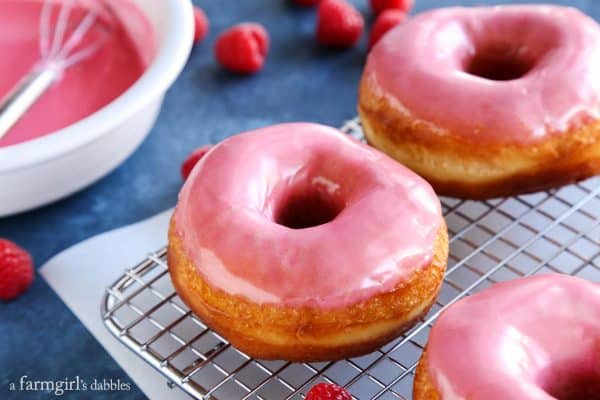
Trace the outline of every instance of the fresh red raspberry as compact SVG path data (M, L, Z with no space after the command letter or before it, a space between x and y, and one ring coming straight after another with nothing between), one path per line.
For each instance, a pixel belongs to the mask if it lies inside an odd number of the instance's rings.
M345 0L324 0L319 4L317 20L317 39L319 43L323 45L343 48L352 46L357 43L364 29L364 20L362 14L353 6Z
M257 72L263 67L269 48L269 37L267 32L263 26L257 23L243 23L234 26L222 33L217 39L215 46L215 54L218 61L227 69L234 72L250 74Z
M208 32L209 28L209 21L204 11L200 8L195 6L194 9L195 31L194 34L194 43L196 44L202 41L206 36Z
M17 297L26 291L33 281L34 277L33 265L31 256L23 249L12 242L4 239L0 239L0 300L8 301Z
M414 4L414 0L370 0L372 8L375 14L379 14L388 9L398 9L407 13L410 11Z
M314 6L320 3L322 1L320 0L293 0L295 4L302 6L311 7L309 6Z
M193 151L186 159L181 166L181 174L183 179L186 180L189 175L194 167L200 160L212 147L211 145L205 145Z
M369 48L372 48L386 32L403 22L406 18L407 14L403 11L395 9L388 9L381 13L377 18L374 24L370 33L369 42Z
M337 385L328 383L319 383L311 388L311 390L306 394L305 400L352 400L351 395L343 388Z

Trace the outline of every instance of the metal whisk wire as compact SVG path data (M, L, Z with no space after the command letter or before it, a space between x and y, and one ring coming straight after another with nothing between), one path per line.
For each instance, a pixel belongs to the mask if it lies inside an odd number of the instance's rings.
M42 59L60 63L63 68L67 68L70 66L82 61L95 53L103 43L99 41L78 51L74 52L75 48L79 45L95 23L99 14L99 8L91 8L85 16L77 25L69 36L65 42L64 37L67 31L71 12L74 4L74 0L70 0L60 9L54 32L51 30L52 4L50 1L46 1L43 6L40 19L40 52Z
M39 42L40 60L31 70L0 103L0 139L6 135L10 130L53 84L61 77L65 70L81 62L95 54L104 44L104 40L97 40L79 49L85 38L98 21L100 10L107 5L102 1L94 2L95 6L89 8L69 34L69 28L72 12L77 0L67 0L60 2L57 20L53 25L53 10L56 0L45 0L41 10L39 24L40 38Z

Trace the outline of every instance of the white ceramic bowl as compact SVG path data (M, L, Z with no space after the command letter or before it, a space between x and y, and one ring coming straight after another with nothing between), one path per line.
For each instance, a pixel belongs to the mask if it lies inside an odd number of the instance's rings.
M157 44L157 52L153 62L137 82L118 98L97 112L78 122L56 132L37 139L0 149L0 217L18 213L44 205L73 193L101 178L120 164L138 147L150 131L161 107L164 95L184 67L190 52L193 40L194 24L191 0L134 0L154 27Z

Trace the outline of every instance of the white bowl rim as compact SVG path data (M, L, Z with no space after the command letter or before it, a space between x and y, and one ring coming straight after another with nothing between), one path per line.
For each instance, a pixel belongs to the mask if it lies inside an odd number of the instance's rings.
M163 95L176 79L186 64L193 42L194 22L192 0L163 0L168 8L170 18L167 24L167 30L153 62L136 82L122 94L103 108L73 124L49 134L32 140L2 148L0 148L0 172L7 172L12 170L25 168L57 158L95 140L135 114L141 111L150 102Z

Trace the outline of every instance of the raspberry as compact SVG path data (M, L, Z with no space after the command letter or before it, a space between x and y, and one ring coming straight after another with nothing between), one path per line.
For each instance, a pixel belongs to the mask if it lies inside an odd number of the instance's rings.
M221 34L217 39L215 46L215 53L217 60L221 63L223 67L233 72L244 73L248 74L258 72L263 66L268 52L269 44L269 40L268 33L262 25L255 23L243 23L234 26Z
M372 8L375 14L379 14L388 9L398 9L407 13L408 13L413 6L415 0L370 0Z
M311 388L311 390L306 394L305 400L352 400L351 395L343 388L339 386L334 384L324 383L319 383Z
M374 24L370 34L369 41L369 48L372 48L385 33L397 25L401 23L406 19L407 15L404 11L399 10L395 9L388 9L381 13L377 18Z
M31 257L26 251L10 241L4 239L0 239L0 300L8 301L17 297L26 291L34 280L34 271Z
M195 32L194 33L194 43L196 44L202 41L206 36L208 32L209 28L209 21L206 15L202 9L198 7L194 7Z
M186 159L181 166L181 175L185 181L189 175L194 167L200 160L212 147L211 145L205 145L193 151Z
M317 24L317 39L319 43L323 45L343 48L353 46L359 40L364 28L364 20L360 12L345 0L323 0L320 4L318 9Z
M321 0L294 0L294 3L301 6L305 6L307 7L314 6L320 3Z

